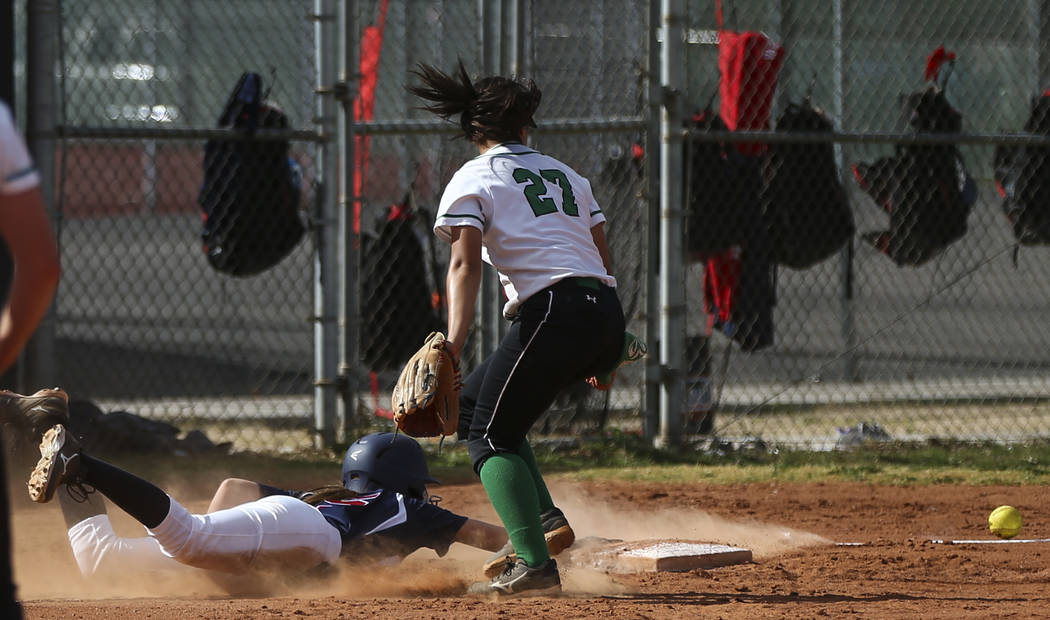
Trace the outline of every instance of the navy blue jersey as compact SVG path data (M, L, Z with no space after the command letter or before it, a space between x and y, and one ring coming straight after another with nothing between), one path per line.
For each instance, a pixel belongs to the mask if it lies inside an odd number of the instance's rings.
M400 559L422 547L432 548L440 556L445 555L454 538L467 519L438 506L391 491L381 490L351 498L321 502L317 507L328 522L339 530L342 540L342 556L352 561L361 560L375 561L394 557Z

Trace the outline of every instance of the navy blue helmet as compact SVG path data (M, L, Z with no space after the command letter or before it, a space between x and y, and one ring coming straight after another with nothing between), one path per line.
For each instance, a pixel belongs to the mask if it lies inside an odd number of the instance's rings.
M342 468L342 484L348 489L358 493L366 493L381 488L392 490L417 499L427 499L426 484L439 482L430 477L423 449L415 440L405 435L385 432L369 434L360 438L347 449Z

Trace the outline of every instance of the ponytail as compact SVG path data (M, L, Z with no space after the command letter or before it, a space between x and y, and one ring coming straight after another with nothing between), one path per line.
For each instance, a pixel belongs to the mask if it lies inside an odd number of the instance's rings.
M425 85L419 86L408 86L408 91L420 98L433 102L422 107L426 110L446 119L461 114L460 125L468 139L471 134L469 117L466 113L477 98L477 94L461 60L453 77L430 65L420 63L415 73Z
M333 501L345 499L351 499L359 496L359 494L340 485L326 485L299 494L298 498L308 504L316 507L325 501Z
M506 141L518 140L523 128L536 126L532 117L540 102L542 93L532 80L519 81L503 77L487 77L472 83L461 60L452 76L430 65L420 63L413 72L421 81L422 85L406 87L411 94L430 102L421 107L447 120L459 114L459 125L464 137L474 143L482 143L489 140Z

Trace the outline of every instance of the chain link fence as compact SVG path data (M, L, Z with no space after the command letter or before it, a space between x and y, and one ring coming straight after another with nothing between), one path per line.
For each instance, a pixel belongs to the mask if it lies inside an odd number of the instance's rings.
M1038 220L1046 130L1028 121L1034 98L1050 86L1050 3L1040 0L998 3L814 0L681 0L683 49L681 96L685 142L682 301L681 368L638 364L622 370L612 391L569 390L537 428L544 433L578 432L613 424L653 434L653 384L683 377L679 422L686 434L824 447L867 437L1019 440L1048 434L1048 256L1039 245L1020 245L1002 205ZM292 141L290 154L303 170L301 210L311 216L320 200L318 149L332 145L317 116L319 53L315 16L326 2L274 0L160 2L63 0L60 7L59 110L54 195L64 268L54 319L56 377L75 395L189 428L202 427L241 448L276 450L310 444L315 404L315 246L313 232L335 223L314 217L311 234L274 268L248 278L229 277L212 269L200 247L203 130L212 130L241 72L258 71L295 129L318 132ZM360 280L352 293L362 309L352 414L380 415L400 365L428 332L445 324L442 296L448 249L429 232L443 185L473 152L449 127L420 110L404 88L419 61L450 69L461 58L471 73L516 73L533 77L544 91L531 145L564 161L589 178L606 213L613 263L630 330L645 337L658 357L659 280L650 239L659 211L659 56L662 48L655 8L637 1L362 0L349 3L346 38L359 73L350 77L356 115L348 138L358 175L352 186L353 231L360 233ZM728 32L762 34L753 62L775 61L767 108L757 117L738 116L735 135L709 124L761 87L743 71L727 92L718 51ZM848 214L851 231L813 263L794 267L777 260L778 242L812 250L832 234L824 215L784 216L807 201ZM499 291L490 274L466 363L468 369L501 332ZM803 125L798 143L784 138L784 114L809 102L824 114L828 127ZM924 92L959 112L931 112L929 126L914 122ZM717 250L695 251L697 240L724 225L735 231ZM941 46L945 63L928 79L927 60ZM938 239L920 252L898 249L920 237ZM697 166L713 152L715 165Z
M1020 440L1047 435L1046 274L1050 266L1044 248L1019 246L1012 221L1005 216L1003 191L1010 191L1011 219L1028 208L1033 224L1043 206L1038 169L1045 152L1045 121L1026 125L1034 98L1048 87L1046 33L1050 7L1044 2L834 2L726 0L723 26L729 30L762 32L783 51L766 129L776 130L782 113L807 99L823 110L843 138L834 143L835 168L857 231L839 251L808 268L770 267L774 295L765 299L770 343L750 351L730 344L728 325L705 332L703 288L710 284L709 261L696 261L687 272L693 333L708 337L705 362L715 362L703 378L723 388L714 430L721 435L817 446L843 445L868 437ZM686 30L689 101L699 112L719 89L718 34L714 2L690 2ZM775 143L752 162L762 170L752 177L761 189L803 195L816 213L828 199L811 173L784 187L769 189L769 154L784 146ZM816 243L831 233L820 221L795 232L806 243ZM775 236L777 196L762 194L759 203ZM1006 145L1024 130L1032 146ZM1002 163L1017 152L1028 162Z
M54 377L74 398L90 399L109 411L118 409L174 423L184 430L201 429L216 440L233 440L237 448L278 450L309 445L312 413L313 243L306 238L274 268L252 277L234 277L212 268L202 248L202 211L197 199L203 180L204 131L217 128L220 115L242 71L260 72L269 99L284 111L292 128L314 131L315 50L311 1L193 2L118 1L105 3L68 0L57 3L61 45L57 71L57 122L63 136L56 145L54 198L64 271L55 306ZM316 143L293 141L289 156L302 167L302 191L296 207L306 216L315 200ZM245 184L266 187L268 169L257 160Z
M472 74L500 72L500 52L486 52L486 37L496 49L512 45L504 31L512 18L507 13L489 12L500 4L461 0L424 3L390 3L385 13L382 2L355 2L359 40L382 23L382 43L375 86L374 118L361 124L363 138L355 144L366 152L367 172L361 192L363 245L362 303L364 364L376 378L375 387L385 398L403 363L435 325L443 327L447 312L440 302L449 251L430 231L444 185L462 163L477 154L476 148L454 137L453 126L435 119L404 89L418 63L429 63L449 71L460 58ZM517 53L502 52L504 64L513 55L520 74L532 76L544 92L536 130L530 139L533 147L556 156L591 179L598 200L609 218L608 233L618 287L633 333L645 334L645 267L647 215L644 138L646 38L637 26L648 18L646 6L631 2L612 3L613 12L601 3L539 2L525 3L518 23L524 32ZM600 427L612 412L630 412L638 420L641 369L629 369L610 393L598 393L584 383L564 393L538 427L542 433ZM480 315L464 363L468 370L493 343L506 325L500 314L502 294L491 272L479 306ZM591 120L595 128L583 131L565 128L565 119Z

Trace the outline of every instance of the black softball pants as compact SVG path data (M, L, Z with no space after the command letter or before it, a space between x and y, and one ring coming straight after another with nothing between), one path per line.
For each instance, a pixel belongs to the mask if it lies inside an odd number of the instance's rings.
M588 377L608 370L618 362L622 350L625 326L624 314L615 289L590 278L568 278L536 293L524 302L497 350L470 373L461 392L458 437L466 440L475 472L479 472L486 459L497 452L516 453L529 430L563 389Z

